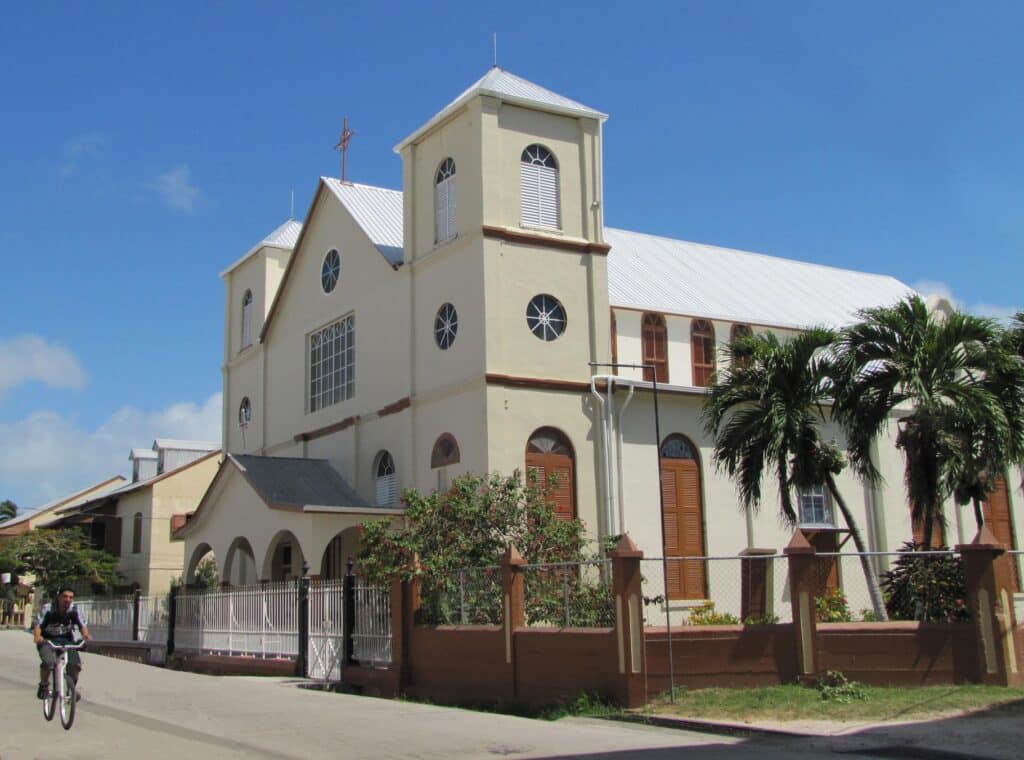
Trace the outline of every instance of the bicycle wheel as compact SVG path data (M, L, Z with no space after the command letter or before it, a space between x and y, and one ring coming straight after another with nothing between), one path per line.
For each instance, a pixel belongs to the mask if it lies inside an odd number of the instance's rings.
M56 686L57 678L56 669L51 674L51 679L50 693L43 700L43 710L44 718L48 721L53 719L57 702L57 691Z
M62 727L66 730L70 729L74 721L76 702L75 696L76 686L75 680L66 674L62 680L62 692L60 696L60 720Z

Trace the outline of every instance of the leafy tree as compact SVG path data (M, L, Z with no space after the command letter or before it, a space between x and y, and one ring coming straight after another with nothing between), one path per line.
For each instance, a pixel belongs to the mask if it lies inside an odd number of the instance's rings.
M101 592L114 586L120 580L117 572L118 558L109 553L91 548L87 538L81 531L74 529L61 530L35 530L10 540L4 549L19 573L34 575L36 586L41 588L47 596L54 596L62 585L91 584L94 591Z
M826 485L845 522L861 558L862 566L876 614L884 618L884 605L876 577L865 554L866 548L857 524L834 480L844 467L843 455L833 443L822 440L821 428L831 387L827 354L836 334L826 328L812 328L783 343L772 333L736 337L729 349L735 359L731 367L720 372L705 401L703 415L705 430L715 440L714 460L737 484L742 509L755 512L761 503L761 485L766 472L774 472L778 487L782 520L793 527L799 522L792 500L792 490Z
M16 503L8 499L4 499L0 504L0 522L3 522L16 516L19 508Z
M467 568L492 568L476 573L474 608L479 612L479 622L491 621L500 616L500 573L495 568L509 543L515 546L528 563L576 562L583 558L583 524L577 519L568 521L557 518L549 502L550 484L538 484L535 471L529 471L525 484L519 472L507 477L496 473L486 477L469 474L458 477L447 491L424 495L411 488L402 495L407 506L405 527L396 529L388 519L364 523L359 568L370 582L383 582L394 576L420 578L424 611L435 619L448 617L450 610L442 609L444 596L466 591L460 587L460 571ZM562 571L529 582L527 607L545 620L551 601L543 590L548 584L562 590ZM574 582L575 595L590 593Z
M898 414L896 444L905 456L905 480L914 518L924 526L923 547L930 548L934 524L945 524L941 506L944 499L953 492L957 469L962 473L977 465L979 457L995 459L995 450L1006 445L1011 428L1004 406L989 377L1000 335L994 321L956 312L942 319L931 313L923 300L915 295L892 306L862 310L862 322L842 330L837 342L836 413L848 435L850 460L860 475L872 481L880 477L870 458L870 447L894 414ZM984 430L985 445L980 445L971 430Z

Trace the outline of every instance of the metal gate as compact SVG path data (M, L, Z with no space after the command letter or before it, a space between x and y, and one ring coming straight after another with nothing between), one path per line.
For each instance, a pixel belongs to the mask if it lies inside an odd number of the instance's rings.
M344 581L340 580L314 580L310 582L307 602L308 608L308 659L307 670L309 678L327 681L341 681L344 656Z

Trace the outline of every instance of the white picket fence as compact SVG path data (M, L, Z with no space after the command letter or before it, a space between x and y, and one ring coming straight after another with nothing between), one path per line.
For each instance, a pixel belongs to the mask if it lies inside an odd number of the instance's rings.
M175 650L226 655L241 655L265 658L297 658L299 650L298 606L298 590L295 583L278 583L203 592L180 593L176 598L175 637Z
M307 603L309 614L309 628L307 672L309 677L326 681L340 681L342 677L342 670L344 658L344 584L342 580L311 581Z
M133 598L129 596L104 599L88 599L75 602L76 608L81 612L90 633L97 641L115 642L120 641L131 641L133 636Z
M368 585L357 581L355 588L355 606L356 610L353 637L353 658L363 666L384 667L391 663L391 628L390 589L385 586Z

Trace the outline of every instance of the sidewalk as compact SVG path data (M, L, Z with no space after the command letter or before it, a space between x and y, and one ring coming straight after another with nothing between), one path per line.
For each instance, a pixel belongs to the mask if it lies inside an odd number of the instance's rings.
M646 722L652 725L738 737L758 736L799 737L808 740L808 747L827 749L836 752L867 752L881 757L932 758L939 760L1015 760L1024 754L1024 721L1021 716L993 711L909 721L869 722L789 721L781 722L763 721L750 723L687 718L671 715L646 715L638 713L629 721Z

